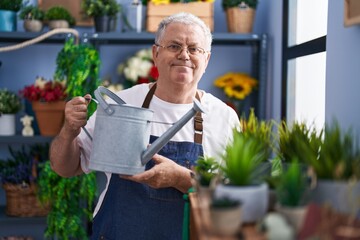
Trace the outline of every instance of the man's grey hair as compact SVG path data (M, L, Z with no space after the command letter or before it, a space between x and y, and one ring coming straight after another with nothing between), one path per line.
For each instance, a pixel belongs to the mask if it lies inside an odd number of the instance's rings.
M167 26L172 23L179 23L189 25L196 25L200 27L205 37L206 43L205 41L206 46L205 47L207 51L211 51L212 37L211 31L210 30L208 26L198 17L192 14L184 12L181 12L167 17L161 21L158 27L155 38L155 43L159 45L164 33Z

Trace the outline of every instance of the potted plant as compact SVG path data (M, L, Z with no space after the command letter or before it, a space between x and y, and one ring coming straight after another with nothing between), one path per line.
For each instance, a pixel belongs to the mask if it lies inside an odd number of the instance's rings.
M24 20L24 28L26 31L33 32L39 32L42 30L43 26L43 22L45 14L45 12L38 7L34 5L30 5L25 7L21 10L19 15L20 19Z
M6 160L0 160L0 180L5 191L6 195L6 214L10 216L24 217L37 216L45 216L48 211L48 203L41 204L37 197L38 187L37 185L38 175L41 170L39 163L45 161L44 154L45 150L48 149L48 144L44 145L32 145L27 149L23 146L20 150L15 150L9 146L9 150L11 157Z
M256 9L259 0L222 0L222 8L226 11L228 31L236 33L250 33L252 32Z
M11 135L15 135L16 131L16 113L20 111L22 107L22 104L19 96L15 93L6 89L0 89L0 135L7 135L5 136Z
M331 124L326 124L324 131L324 136L321 142L316 160L312 157L308 163L315 174L317 178L317 182L316 186L312 192L312 200L320 204L328 203L337 211L355 216L359 216L358 214L360 207L358 200L360 196L360 185L359 181L360 177L360 147L358 143L357 138L354 134L351 129L346 130L342 130L336 121Z
M53 81L38 77L33 85L26 86L20 91L20 95L30 102L35 113L36 120L38 124L41 135L46 136L55 136L60 130L62 126L64 119L64 111L66 102L65 101L67 97L66 88L66 81L62 81L56 80Z
M276 211L280 213L285 217L296 232L299 232L301 229L309 200L310 195L310 182L306 173L302 170L302 166L301 166L296 159L289 164L288 168L283 170L281 174L274 179L278 205L276 207Z
M0 3L0 31L16 31L17 29L17 13L23 6L23 0L1 0Z
M114 31L116 27L117 14L121 11L121 5L115 0L82 0L82 8L86 15L94 18L95 26L95 32L107 32Z
M48 23L50 29L61 28L67 28L71 27L75 25L75 19L67 9L61 6L54 6L50 8L45 12L45 20L49 22Z

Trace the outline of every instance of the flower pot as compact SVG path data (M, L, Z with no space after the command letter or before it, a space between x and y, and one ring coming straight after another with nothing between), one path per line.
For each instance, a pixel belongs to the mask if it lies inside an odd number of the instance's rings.
M210 208L211 228L212 231L216 234L222 236L235 236L240 230L241 225L242 221L241 217L241 213L242 209L240 204L238 206L222 208L221 207L217 208Z
M115 31L116 27L116 18L107 16L96 16L98 17L94 17L95 29L96 32L110 32Z
M262 219L267 212L268 208L269 195L267 182L259 185L243 186L223 185L221 184L216 187L214 194L215 198L227 197L233 200L237 200L242 202L242 214L241 218L244 223L254 223Z
M0 117L0 136L6 136L15 135L16 131L15 120L15 114L1 114Z
M2 10L0 10L0 31L5 31L9 32L16 31L17 29L17 17L16 12L12 11Z
M228 31L232 33L251 33L253 29L253 25L255 14L255 9L249 7L245 4L240 4L240 6L239 7L235 7L229 8L226 10L227 23Z
M59 101L57 102L32 102L32 107L34 111L36 116L36 120L38 124L40 132L41 135L46 136L54 136L58 134L63 124L64 118L64 111L66 102L64 101Z
M43 28L43 24L42 22L38 20L33 20L28 19L24 20L24 29L29 32L40 32Z
M299 233L303 225L307 209L307 206L291 207L290 207L278 205L275 208L277 212L283 215L291 226L292 226L297 233Z
M69 28L69 23L65 20L53 20L49 21L48 25L50 29L63 28Z

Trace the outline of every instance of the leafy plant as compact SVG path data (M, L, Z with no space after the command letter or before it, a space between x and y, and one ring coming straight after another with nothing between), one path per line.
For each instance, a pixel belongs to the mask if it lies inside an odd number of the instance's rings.
M49 8L45 13L45 20L51 21L52 20L66 20L69 24L70 26L74 26L75 24L75 19L67 9L61 6L56 6Z
M5 10L17 12L23 7L23 0L1 0L0 3L0 8L1 10Z
M308 178L306 174L302 170L302 166L295 159L287 169L283 170L282 174L277 177L275 183L275 187L278 201L282 206L293 207L297 207L306 204L308 195L309 185Z
M220 167L224 173L226 178L228 178L230 184L234 185L243 186L249 185L256 184L263 180L261 176L256 171L262 162L267 159L267 151L264 143L260 139L248 134L244 134L238 130L236 128L233 133L233 142L226 146L224 157L223 155L224 165Z
M342 131L338 123L335 122L331 125L326 125L324 132L324 138L320 147L318 159L312 159L309 162L316 174L318 178L323 179L350 180L351 178L360 179L360 151L358 142L350 128L346 132Z
M0 115L3 114L15 114L21 110L22 106L22 104L19 96L13 92L6 89L0 89Z
M86 174L70 178L63 178L56 174L51 168L49 160L42 164L44 165L38 180L39 190L38 194L41 201L50 203L51 209L47 217L47 227L45 231L45 237L49 239L87 239L86 227L84 225L84 220L92 220L93 203L97 195L96 178L95 173Z
M26 20L27 19L36 20L40 20L40 21L44 20L45 14L45 12L38 7L34 5L30 5L25 7L21 10L19 15L20 19Z
M82 8L87 16L91 17L104 16L109 16L116 17L116 16L121 10L121 5L118 4L116 0L83 0L82 3Z
M196 161L195 171L199 178L198 180L201 186L209 186L211 181L218 173L219 165L216 161L215 158L207 157L201 157Z
M235 7L239 7L241 4L245 4L251 8L255 9L257 8L258 0L222 0L222 6L224 10L225 10L229 8Z
M99 77L100 59L98 51L94 47L90 45L75 45L73 39L67 40L63 49L58 53L56 61L57 64L54 79L66 79L66 91L69 97L82 96L88 93L93 94L100 82ZM91 102L88 108L89 117L95 110L97 108L95 103Z

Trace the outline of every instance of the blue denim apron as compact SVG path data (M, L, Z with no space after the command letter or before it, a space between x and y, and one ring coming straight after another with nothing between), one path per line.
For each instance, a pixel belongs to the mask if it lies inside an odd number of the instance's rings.
M132 240L144 240L148 239L159 240L173 240L182 239L182 229L184 205L183 193L174 188L167 188L155 189L147 185L120 178L117 174L112 174L108 188L102 204L98 212L93 220L93 230L92 239ZM164 156L189 169L194 166L199 156L203 156L203 149L201 144L190 142L178 142L170 141L160 150L159 154ZM152 159L146 165L147 170L155 166ZM150 144L158 138L154 136L150 136Z

